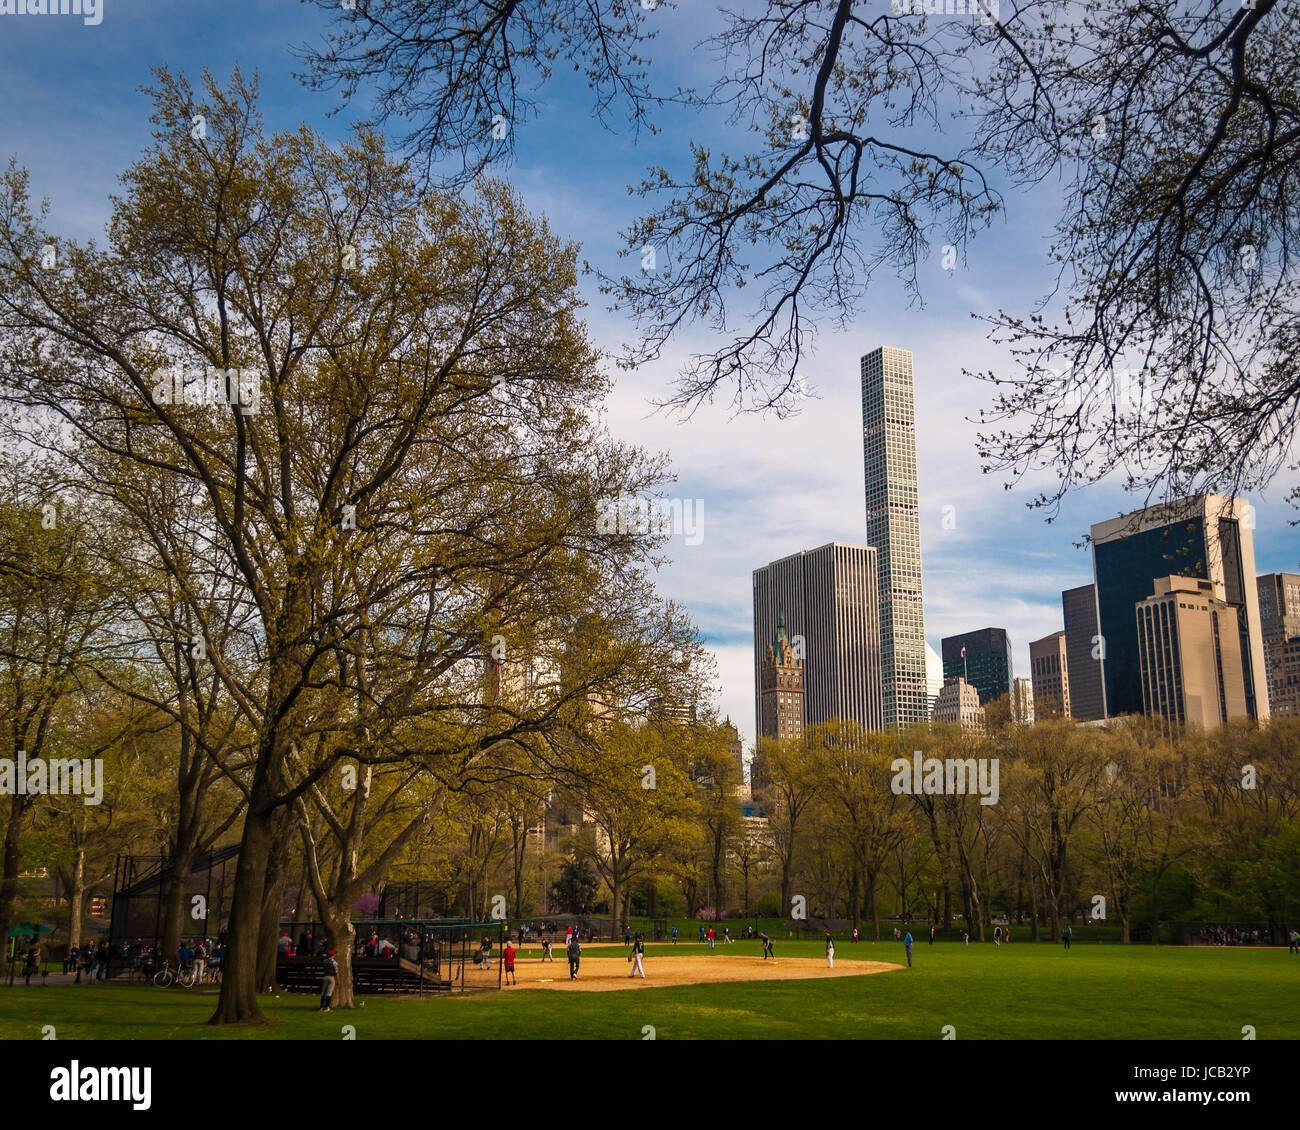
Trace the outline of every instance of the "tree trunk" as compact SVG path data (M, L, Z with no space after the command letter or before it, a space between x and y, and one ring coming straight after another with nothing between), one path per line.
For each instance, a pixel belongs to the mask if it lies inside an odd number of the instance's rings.
M79 846L76 852L71 882L68 895L69 907L69 947L81 944L80 937L82 926L83 907L85 896L85 849Z
M9 931L13 925L13 912L17 897L20 862L20 833L27 809L31 803L30 796L14 794L10 798L10 813L5 833L3 855L2 877L0 881L0 941L7 945L9 938Z
M611 883L611 940L618 941L618 933L620 906L621 880L615 872L615 877Z
M1017 871L1017 882L1016 907L1015 911L1017 923L1023 922L1024 900L1025 859L1023 853Z
M335 949L339 972L336 981L331 1008L355 1008L353 982L353 956L355 948L355 928L350 921L350 908L331 907L321 909L328 928L331 949Z
M272 991L276 984L276 967L284 891L288 874L287 860L289 840L292 832L290 813L286 808L277 812L274 823L271 855L266 870L258 935L257 980L259 991Z
M1159 946L1159 928L1160 924L1159 899L1160 870L1158 869L1153 873L1152 904L1152 945Z
M217 1008L209 1024L268 1024L257 1001L258 945L267 872L274 836L274 812L260 812L255 804L251 804L246 814L238 861L228 929L226 962L222 971L221 990Z
M1036 943L1040 940L1040 919L1037 898L1037 885L1034 874L1030 871L1029 878L1029 886L1031 921L1031 940Z
M190 932L184 929L183 924L185 913L184 901L185 889L190 877L195 853L191 847L174 853L170 866L172 871L164 893L162 920L162 931L160 945L161 953L171 961L177 955L182 934Z

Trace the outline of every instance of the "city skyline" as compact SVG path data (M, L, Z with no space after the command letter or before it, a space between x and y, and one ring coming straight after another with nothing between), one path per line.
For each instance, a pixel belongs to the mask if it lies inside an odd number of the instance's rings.
M1060 193L1046 185L1016 195L1015 223L1002 221L952 259L937 239L919 268L920 301L886 273L838 324L827 319L799 365L806 393L790 416L736 414L724 394L685 419L655 409L692 353L716 346L716 334L695 326L667 345L659 358L627 371L608 366L613 385L605 416L614 435L671 455L675 496L704 500L703 540L694 546L672 537L656 579L662 592L689 608L718 664L718 710L737 722L747 747L754 743L752 597L747 582L755 565L833 541L864 540L861 355L887 341L913 353L925 639L936 649L942 637L997 623L1010 632L1015 670L1029 671L1028 642L1061 629L1061 592L1093 581L1086 539L1091 524L1132 511L1147 500L1122 490L1123 474L1071 493L1057 511L1031 510L1026 503L1056 483L1040 471L1019 478L983 473L976 449L979 413L989 407L993 390L967 373L1016 370L1008 348L991 341L973 314L1036 303L1056 282L1040 237L1058 217ZM0 45L0 90L14 103L82 106L78 114L18 116L10 123L8 147L31 172L33 194L51 200L52 221L69 236L102 241L118 174L150 141L149 105L137 88L149 81L148 66L165 61L194 79L203 65L224 79L236 63L259 74L269 129L293 129L304 119L339 140L348 134L348 120L324 116L333 101L297 83L291 45L315 37L327 22L321 13L297 4L263 10L257 40L241 35L217 0L197 0L186 6L147 4L59 42L66 65L56 70L40 62L59 22L18 21ZM624 271L618 236L641 207L625 189L667 151L652 137L642 151L597 127L573 128L589 111L586 84L561 82L548 91L538 120L520 126L514 163L500 170L560 237L581 242L583 256L604 270ZM1287 493L1300 484L1300 473L1284 469L1265 491L1246 492L1257 510L1256 553L1259 573L1300 570L1300 537ZM689 85L710 77L713 64L693 49L713 12L663 23L664 80ZM613 351L629 336L627 320L608 311L595 277L581 280L592 338ZM735 134L722 116L691 121L698 142L724 151Z

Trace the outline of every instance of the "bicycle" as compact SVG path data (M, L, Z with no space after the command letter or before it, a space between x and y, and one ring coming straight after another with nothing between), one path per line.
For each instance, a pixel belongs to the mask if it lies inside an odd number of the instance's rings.
M192 967L180 969L175 969L169 961L164 961L161 968L153 977L152 982L157 987L169 987L175 983L183 987L192 987L196 981L196 973Z

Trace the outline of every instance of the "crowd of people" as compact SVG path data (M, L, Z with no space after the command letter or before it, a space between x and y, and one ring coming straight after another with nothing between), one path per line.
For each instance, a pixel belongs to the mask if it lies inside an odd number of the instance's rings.
M74 942L59 963L63 975L75 975L74 984L102 983L123 973L152 976L159 967L156 943L137 938L129 942L113 943L104 939L92 939L82 943ZM182 939L178 947L176 965L181 972L194 971L196 983L219 983L226 950L224 936L216 941L204 937ZM23 967L24 982L30 987L32 978L45 972L39 937L32 936L26 950Z
M1199 932L1198 936L1202 944L1222 946L1260 944L1261 940L1267 945L1269 939L1266 933L1262 935L1259 929L1243 929L1235 927L1206 924Z

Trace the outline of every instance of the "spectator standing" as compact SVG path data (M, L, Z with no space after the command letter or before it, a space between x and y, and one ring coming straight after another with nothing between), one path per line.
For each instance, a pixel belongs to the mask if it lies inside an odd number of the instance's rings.
M339 967L336 958L336 951L330 950L325 959L321 988L321 1000L320 1011L327 1012L332 1010L332 1000L339 971Z

